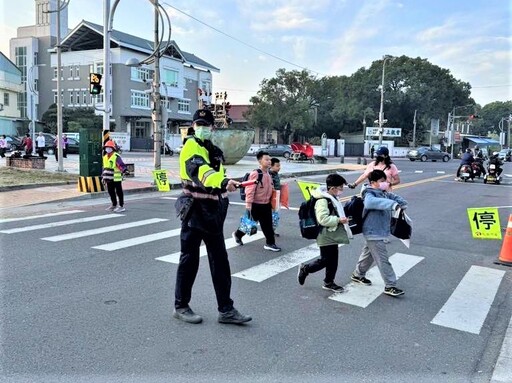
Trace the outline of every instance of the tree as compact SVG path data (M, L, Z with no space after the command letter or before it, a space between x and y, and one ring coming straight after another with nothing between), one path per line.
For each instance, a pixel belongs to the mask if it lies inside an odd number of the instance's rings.
M500 121L504 118L509 117L512 113L512 101L508 101L504 102L497 101L488 104L483 107L478 114L479 117L478 120L481 125L480 131L485 131L484 135L489 131L499 134L500 133L499 129ZM507 122L505 122L505 127L507 127Z
M102 129L102 117L95 114L93 108L63 108L62 116L63 124L63 132L79 132L80 128ZM43 115L41 121L47 125L45 131L53 134L57 133L57 105L53 103Z
M257 96L251 98L252 105L245 115L251 126L263 128L269 128L277 130L285 142L289 142L290 138L296 139L300 136L306 136L311 133L314 123L314 113L316 105L315 101L311 96L311 90L315 83L315 78L305 70L300 71L294 70L288 72L282 68L276 71L276 77L271 79L264 79L261 84L261 89L258 91Z

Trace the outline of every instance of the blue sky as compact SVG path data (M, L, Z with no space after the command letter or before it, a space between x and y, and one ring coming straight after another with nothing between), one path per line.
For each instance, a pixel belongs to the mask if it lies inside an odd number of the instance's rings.
M232 39L167 6L172 22L172 38L184 50L195 54L221 69L221 74L214 74L214 91L227 91L232 104L246 103L255 95L263 78L273 78L277 69L284 68L288 70L306 68L318 76L331 75L348 75L387 54L426 58L433 64L449 69L453 76L472 85L472 95L481 106L493 101L512 100L512 41L511 4L506 0L233 0L203 1L193 0L160 0L164 5L168 4L243 42ZM148 0L121 0L115 15L114 29L153 40L153 12ZM4 18L0 26L0 49L8 55L9 38L15 36L17 26L34 24L34 0L15 0L16 6L6 6L7 1L2 1L1 12ZM82 18L102 25L103 0L71 0L69 7L69 27L74 28Z

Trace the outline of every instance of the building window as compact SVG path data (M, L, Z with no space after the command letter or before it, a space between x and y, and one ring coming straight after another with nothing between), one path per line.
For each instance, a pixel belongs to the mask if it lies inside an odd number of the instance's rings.
M138 67L132 67L131 70L131 80L141 82L145 80L150 80L152 77L153 72L151 69Z
M4 93L4 106L9 106L9 93Z
M75 68L75 79L79 79L80 77L80 67L78 64Z
M60 70L61 80L64 80L64 69L63 66Z
M103 62L100 62L96 63L96 69L94 73L97 73L103 75L104 69Z
M87 99L87 92L86 90L82 90L82 102L84 105L88 104Z
M27 75L27 56L26 58L27 52L27 48L25 47L15 47L15 63L21 71L21 77L22 83L26 83Z
M190 113L190 100L179 100L178 103L178 113Z
M58 100L57 96L57 92L55 89L53 92L53 103L56 104L57 104Z
M95 96L96 102L96 103L101 104L104 102L104 96L103 89L100 94L93 96L94 98Z
M162 80L167 86L174 87L178 87L179 71L175 70L164 68L162 74Z
M34 79L34 89L37 93L39 91L38 80L39 79Z
M74 77L74 67L72 66L70 66L70 74L69 79L73 79Z
M68 90L69 94L69 100L70 98L69 104L72 105L74 104L74 94L73 90Z
M135 137L138 138L143 138L148 136L148 132L150 131L150 123L148 122L136 121L135 124L134 129Z
M63 107L64 101L64 90L61 90L60 98L60 102Z
M135 108L144 109L148 109L150 108L150 104L149 95L147 94L143 91L131 90L131 107Z
M38 52L34 52L33 55L33 65L38 65Z
M57 77L57 67L53 67L53 79L55 79L56 81Z
M203 81L205 80L201 81L201 88L203 92L203 95L207 96L211 96L211 82L209 81Z
M23 118L27 118L27 110L26 93L18 93L17 97L18 101L18 109L20 112L20 117Z

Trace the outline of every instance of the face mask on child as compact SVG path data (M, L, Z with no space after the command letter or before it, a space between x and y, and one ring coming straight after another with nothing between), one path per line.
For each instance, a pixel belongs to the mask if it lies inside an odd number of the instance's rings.
M108 147L106 148L105 149L106 153L110 154L111 153L113 152L113 149Z
M390 185L389 182L379 182L379 189L381 190L386 191L388 190Z

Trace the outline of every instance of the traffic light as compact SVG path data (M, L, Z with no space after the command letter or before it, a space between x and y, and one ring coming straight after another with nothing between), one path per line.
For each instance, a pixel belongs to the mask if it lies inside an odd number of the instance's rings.
M102 77L102 75L97 73L90 73L90 94L96 95L101 93L102 85L100 84Z
M476 119L480 118L480 116L476 114L471 114L469 117L470 120Z

